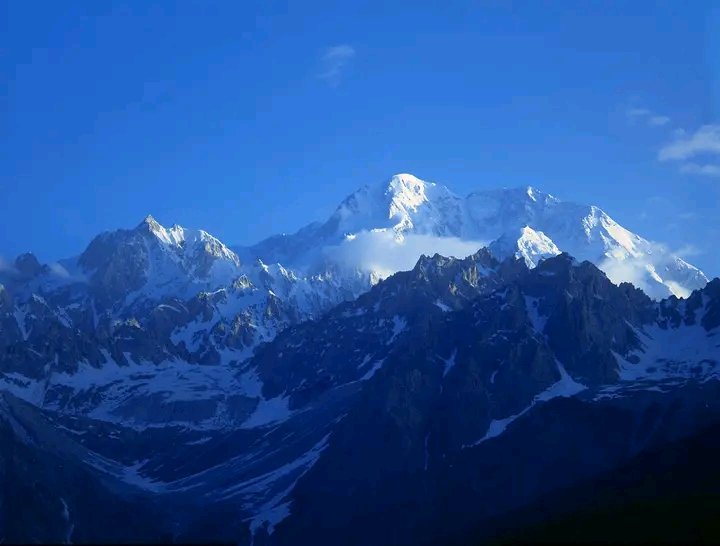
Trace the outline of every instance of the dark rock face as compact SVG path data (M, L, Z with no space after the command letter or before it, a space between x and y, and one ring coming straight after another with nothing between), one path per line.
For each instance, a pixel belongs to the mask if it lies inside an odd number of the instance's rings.
M141 300L113 315L114 304L145 284L145 236L155 228L149 219L140 230L107 237L126 237L135 245L133 265L114 253L118 245L101 236L80 260L90 276L89 290L0 293L0 375L6 390L31 398L34 405L0 394L0 477L6 485L0 495L25 499L45 523L32 526L28 513L5 500L0 505L0 537L17 540L73 541L229 541L242 544L401 544L440 543L472 535L487 538L500 527L494 521L557 490L607 473L644 453L720 421L720 347L717 342L720 295L718 280L684 300L673 298L656 303L628 284L615 286L594 265L560 254L529 270L522 260L498 261L485 249L463 260L424 256L413 269L383 280L370 291L308 320L285 298L262 295L264 290L292 291L293 278L261 266L257 277L238 276L223 289ZM672 348L684 339L693 350L679 355ZM133 527L108 507L126 510ZM264 335L269 342L248 351ZM236 305L246 297L255 307ZM211 245L202 252L221 253Z
M117 300L127 294L142 287L145 283L149 261L147 242L142 231L130 230L121 230L116 232L103 234L95 238L78 260L79 265L90 273L90 280L96 291L96 296L103 307L111 305Z
M26 253L17 257L15 261L15 267L21 276L27 279L32 279L42 273L45 269L38 261L34 255L30 253Z
M0 534L6 543L106 542L164 541L161 511L154 500L89 468L84 462L85 450L71 439L62 435L35 409L7 395L0 393L0 505Z
M709 301L707 310L702 319L702 326L709 332L714 330L720 326L720 279L716 278L710 282L702 292ZM692 295L697 298L695 294Z
M650 321L655 317L651 300L625 286L618 290L597 268L587 262L576 265L562 264L570 259L566 254L558 258L541 263L525 291L539 299L537 311L548 315L545 332L550 340L552 348L571 374L586 383L594 385L611 382L617 379L617 363L612 351L624 355L640 343L633 329Z

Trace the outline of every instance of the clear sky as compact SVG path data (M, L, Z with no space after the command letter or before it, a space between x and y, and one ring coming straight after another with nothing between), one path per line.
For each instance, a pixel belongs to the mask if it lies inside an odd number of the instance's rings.
M535 1L275 2L270 0L153 2L41 2L10 0L0 8L0 70L3 92L0 186L0 255L8 258L30 249L45 261L79 253L97 232L136 225L148 212L164 223L205 229L229 244L244 244L327 217L340 200L359 186L405 172L446 184L461 195L477 189L531 184L564 199L598 204L622 224L648 238L664 242L712 275L720 275L720 4L716 2L539 2Z

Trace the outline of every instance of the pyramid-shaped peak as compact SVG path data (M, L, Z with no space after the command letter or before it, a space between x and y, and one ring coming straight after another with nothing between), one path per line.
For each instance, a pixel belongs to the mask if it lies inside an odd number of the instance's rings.
M502 260L508 257L513 256L518 259L523 259L529 268L534 268L542 260L560 254L560 250L552 240L544 233L536 230L527 225L516 231L510 231L505 233L499 238L491 243L489 247L490 251L497 259Z
M160 224L152 215L148 214L142 222L137 226L136 231L153 236L157 240L164 244L175 246L182 244L188 236L188 230L175 223L169 230Z
M33 253L28 252L20 255L15 259L15 267L20 274L26 277L34 277L42 273L43 267Z
M151 231L155 231L159 229L163 229L162 225L150 214L147 214L145 218L136 226L140 229L150 229Z

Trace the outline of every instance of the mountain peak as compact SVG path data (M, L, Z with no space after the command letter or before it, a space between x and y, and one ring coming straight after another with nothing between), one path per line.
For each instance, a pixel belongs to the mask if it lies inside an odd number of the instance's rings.
M416 182L424 183L424 181L420 179L416 176L410 173L395 173L391 178L391 180L401 180L418 183Z
M492 254L501 260L513 255L516 259L523 259L529 268L534 268L544 259L558 255L562 252L556 245L546 234L541 231L537 231L526 225L518 231L514 232L507 232L490 244L489 248Z
M411 190L418 191L424 190L426 186L434 186L435 184L424 181L413 175L408 173L400 173L392 176L388 183L388 190L401 191Z
M20 255L15 259L15 267L18 272L25 277L32 278L38 275L43 271L43 267L32 253L28 252Z
M137 225L136 229L140 231L148 231L154 233L164 230L163 226L150 214L147 214L143 220Z
M159 224L151 214L147 214L143 220L140 224L141 225L150 225Z
M385 263L389 254L401 253L408 256L408 263L415 263L420 254L410 256L419 248L429 255L449 247L452 255L462 254L469 248L476 249L491 243L493 252L504 257L513 256L524 259L527 265L533 267L541 260L563 251L596 264L615 282L632 280L652 297L662 298L669 292L681 294L703 286L707 281L702 272L678 259L651 242L625 229L598 207L562 200L531 185L478 190L462 198L443 185L425 181L410 173L399 173L381 182L365 185L347 197L325 223L305 227L294 235L262 242L252 248L252 254L283 265L304 267L309 263L321 262L346 244L354 259L359 252L366 263Z
M153 236L163 244L173 246L178 246L187 238L187 230L178 224L174 224L170 229L166 228L155 219L152 215L148 214L141 223L137 226L136 230L142 233L146 233Z
M385 194L390 197L389 209L388 213L390 218L397 216L404 216L410 211L416 211L424 203L429 201L428 190L436 185L433 183L428 183L410 174L399 174L392 177L388 184Z

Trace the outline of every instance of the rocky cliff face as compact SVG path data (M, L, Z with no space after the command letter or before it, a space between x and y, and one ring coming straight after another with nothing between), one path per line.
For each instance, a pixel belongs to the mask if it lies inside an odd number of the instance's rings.
M615 286L597 267L562 254L530 268L522 257L499 261L485 249L465 258L423 257L412 270L389 277L358 298L336 306L317 319L291 324L245 359L230 356L243 351L241 319L173 339L177 322L208 321L235 297L250 297L262 282L240 277L228 290L200 293L186 301L166 299L141 320L99 321L89 332L70 326L44 301L28 302L26 331L9 330L20 371L4 371L5 390L20 394L34 406L4 394L5 433L21 455L5 457L6 475L17 472L19 460L52 460L82 474L90 489L87 499L112 499L159 512L138 531L141 540L208 540L286 544L304 537L319 543L413 543L445 537L449 526L459 532L522 506L548 492L612 469L648 448L678 438L720 418L715 382L720 375L717 280L685 300L671 298L657 303L630 285ZM72 524L75 535L113 541L120 536L85 519L89 500L68 499L63 474L42 494L67 502L69 517L59 500L37 509L49 513L47 536L63 538ZM50 371L38 367L37 380L24 376L33 351L56 351L65 350ZM74 351L85 356L74 373L59 366L76 358ZM268 317L282 317L282 304L266 306ZM20 526L10 526L15 536L36 537ZM36 498L40 490L24 488L20 494ZM45 328L34 337L35 320ZM34 472L25 466L18 476Z

